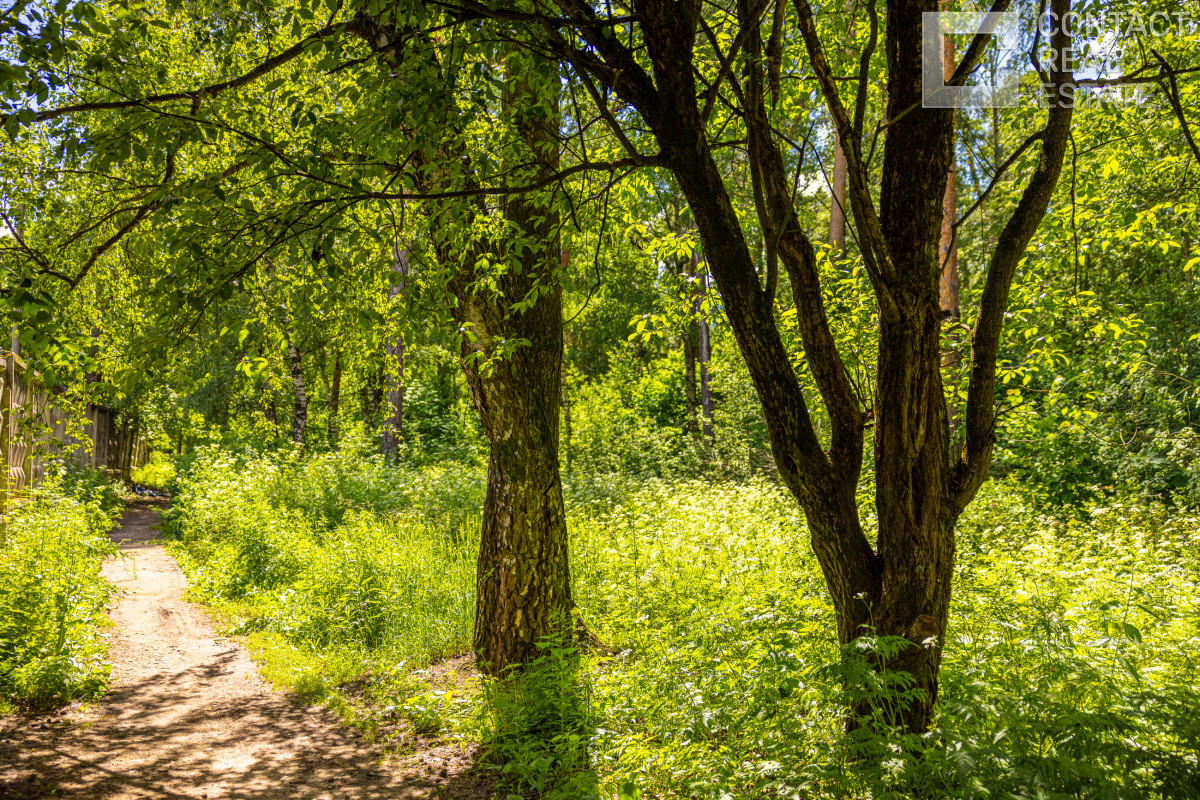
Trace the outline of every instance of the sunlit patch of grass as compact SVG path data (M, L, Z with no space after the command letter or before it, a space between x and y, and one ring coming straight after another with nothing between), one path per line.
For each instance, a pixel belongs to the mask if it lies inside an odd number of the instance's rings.
M383 468L375 462L278 463L264 459L236 464L216 454L184 483L174 524L182 559L198 595L233 615L259 651L266 677L324 703L373 734L411 742L424 735L480 740L504 787L547 797L559 790L623 797L1108 797L1200 797L1199 647L1194 599L1200 592L1195 518L1130 501L1056 519L1042 515L1011 485L990 484L961 522L953 609L935 728L925 735L899 734L882 717L844 735L845 687L883 708L907 691L902 679L865 668L863 654L895 645L886 639L863 640L845 654L837 645L828 596L796 504L781 487L765 481L730 483L578 477L567 486L573 586L580 614L613 654L585 654L559 642L555 662L524 680L463 691L429 682L420 669L434 659L466 651L473 611L475 558L482 476L479 470Z
M246 644L257 664L260 676L276 688L291 690L308 703L320 703L327 699L332 689L352 682L363 674L365 667L361 655L345 650L322 652L309 648L296 646L278 633L271 631L257 631L246 636Z
M171 456L159 452L151 453L150 460L145 464L132 470L130 480L135 484L162 491L168 490L176 475L176 468Z
M845 680L884 704L905 690L840 657L822 579L788 497L775 487L639 483L595 493L590 510L574 514L576 548L585 552L574 565L591 621L618 653L593 671L595 702L603 721L592 755L610 793L662 797L1051 797L1200 797L1200 695L1196 693L1200 648L1195 625L1200 569L1194 555L1199 527L1193 517L1131 501L1092 509L1086 520L1039 516L1018 492L1003 485L989 485L961 523L954 604L936 727L925 737L900 734L875 723L848 737L841 732Z
M266 458L240 465L216 452L199 460L181 487L170 524L193 597L230 609L243 621L241 632L269 629L294 644L319 650L358 649L374 658L420 664L466 651L474 610L474 573L479 521L458 509L459 498L426 487L425 472L376 471L371 460L362 465L370 476L357 476L343 463L331 478L332 462L320 459L305 467L282 466ZM333 516L288 504L297 494L281 487L292 479L314 485L333 483L354 492ZM419 510L413 507L412 491L428 502Z

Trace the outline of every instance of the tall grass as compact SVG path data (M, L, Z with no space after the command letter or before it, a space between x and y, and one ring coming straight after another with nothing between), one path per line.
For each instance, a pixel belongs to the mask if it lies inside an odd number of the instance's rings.
M160 452L153 452L146 464L132 470L130 480L135 484L158 490L169 490L172 485L176 472L175 464L172 455Z
M780 487L764 481L724 482L576 478L567 488L574 590L580 614L613 655L580 655L567 643L548 642L546 663L506 689L488 688L477 700L482 716L463 718L494 749L515 790L547 796L750 798L766 797L1200 797L1200 638L1196 624L1200 568L1196 518L1133 502L1091 508L1083 518L1041 516L1014 485L988 486L961 523L954 603L935 728L920 736L898 734L884 713L845 735L847 699L869 696L879 710L909 691L902 677L869 669L870 652L896 646L894 641L864 637L846 652L839 648L824 583L794 503ZM321 456L305 462L209 451L183 480L174 523L180 552L199 594L235 612L243 628L327 659L316 669L348 677L357 669L394 670L467 649L473 605L475 548L484 480L478 468L393 468L364 455ZM452 709L437 693L391 700L429 731ZM583 762L597 769L599 787L580 770Z
M290 644L316 652L340 650L366 661L421 663L466 651L473 617L475 555L480 524L471 512L479 504L478 486L459 482L458 471L430 467L405 471L384 467L378 458L328 454L301 463L284 457L249 454L237 458L214 449L201 454L180 482L168 529L177 537L174 549L189 576L193 595L221 606L240 619L241 631L270 632Z
M865 638L843 655L832 637L833 617L817 567L786 495L766 485L713 488L643 484L601 499L592 514L576 509L576 542L588 542L592 567L581 575L597 627L619 653L593 669L595 702L603 719L593 754L610 791L645 797L1200 797L1200 639L1197 635L1197 519L1134 503L1092 509L1087 521L1039 516L1013 487L991 484L961 524L951 636L945 653L937 726L925 736L905 736L889 729L886 719L870 720L852 736L844 735L845 687L884 706L907 690L899 676L879 675L867 668L864 650L895 645Z
M67 478L54 474L14 507L8 518L7 543L0 551L0 707L40 710L101 692L109 676L103 629L108 625L104 612L114 589L100 574L101 559L116 552L106 537L116 512L113 500L120 493L99 475L86 475L76 470Z

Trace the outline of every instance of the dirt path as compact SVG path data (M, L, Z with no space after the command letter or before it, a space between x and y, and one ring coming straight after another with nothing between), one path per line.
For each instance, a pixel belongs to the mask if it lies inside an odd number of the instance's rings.
M204 798L208 800L355 800L428 797L433 783L380 766L381 751L361 741L356 731L339 725L330 713L294 702L286 693L274 692L258 677L249 655L235 641L220 637L200 608L181 599L186 582L175 562L154 538L160 515L154 508L132 507L112 535L131 558L110 560L104 567L105 576L123 590L111 614L115 625L110 653L116 678L107 697L83 711L76 705L52 716L0 718L0 798L72 797L93 800L130 800L145 798Z

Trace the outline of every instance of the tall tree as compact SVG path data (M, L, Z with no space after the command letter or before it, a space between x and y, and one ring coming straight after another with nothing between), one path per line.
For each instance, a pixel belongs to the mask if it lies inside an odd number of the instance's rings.
M472 645L495 675L507 667L536 659L539 640L554 632L555 626L568 624L572 607L565 512L559 466L559 402L563 349L557 201L552 192L514 196L506 201L501 212L516 240L491 242L495 252L510 262L499 280L500 296L494 296L460 269L450 284L457 301L454 319L470 329L461 346L467 381L489 443L488 481L477 575L477 607ZM514 52L507 57L504 102L536 181L556 173L559 160L558 72L555 63ZM506 354L502 352L507 342L526 342Z
M473 646L483 668L496 675L537 658L539 642L569 621L572 608L565 511L559 465L559 409L563 351L559 204L564 201L555 187L542 191L510 192L493 208L478 196L465 202L431 199L426 203L426 221L436 258L448 278L451 314L461 333L460 361L489 446L488 481L482 519ZM517 48L503 55L503 85L497 114L504 123L493 143L509 181L550 186L559 168L559 73L556 63ZM467 146L466 128L449 85L440 86L446 91L434 114L404 119L405 134L413 145L417 189L430 198L474 188L473 160L481 157ZM429 75L447 75L441 52L427 39L373 20L363 37L374 49L405 41L407 49L391 57L399 79L417 76L408 91L426 92ZM491 220L500 222L501 235L486 234ZM438 142L432 153L425 143Z
M768 3L738 2L736 33L725 50L712 34L700 1L636 0L633 18L648 64L620 37L610 35L611 22L580 0L562 0L563 18L537 18L536 24L551 31L554 50L587 81L598 81L638 111L690 205L724 308L761 399L778 471L806 514L814 548L836 608L840 640L850 642L867 626L908 642L885 666L909 673L919 693L901 712L907 728L924 730L937 695L937 674L947 633L956 519L985 479L994 442L996 354L1012 278L1058 181L1072 110L1055 104L1037 137L1042 152L989 264L975 330L963 447L951 440L941 372L938 244L953 141L951 111L921 106L922 11L936 11L936 2L889 0L886 5L886 102L882 174L876 201L864 148L864 114L878 25L874 7L854 105L848 109L830 70L808 0L793 0L797 30L846 153L850 201L863 260L872 282L879 314L876 398L868 409L850 381L833 337L811 242L800 226L778 139L765 103L761 20ZM765 289L705 127L725 73L703 90L697 86L697 38L709 37L717 63L727 64L740 55L752 65L741 95L729 80L745 123L752 180L761 196L759 222L767 239L775 242L789 278L806 360L833 428L828 446L822 444L775 319L772 280ZM864 530L856 500L868 418L873 420L878 544L873 547ZM969 48L953 79L959 83L978 62L989 37L980 35ZM1059 29L1050 40L1059 53L1071 42ZM1056 87L1071 78L1056 67L1048 77ZM1054 0L1050 8L1060 16L1070 9L1068 0Z
M290 436L293 443L304 446L308 414L308 399L301 353L294 340L294 333L289 330L286 344L286 348L293 392L293 410Z
M396 377L390 384L387 392L388 416L384 423L384 429L382 439L382 450L385 457L393 459L397 456L399 445L403 438L403 411L405 388L405 341L403 332L397 332L385 347L387 355L392 362L389 367L395 367ZM394 282L389 289L389 296L403 298L408 283L411 255L407 247L393 244L393 264Z

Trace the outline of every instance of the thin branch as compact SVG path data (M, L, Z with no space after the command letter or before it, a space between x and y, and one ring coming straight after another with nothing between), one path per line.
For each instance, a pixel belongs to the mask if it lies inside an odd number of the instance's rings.
M1040 141L1045 133L1045 128L1027 137L1024 141L1000 166L992 178L987 188L979 196L969 209L954 223L954 229L963 224L984 201L1001 180L1007 169L1036 141Z
M1179 72L1173 71L1160 53L1153 49L1153 54L1158 61L1168 81L1168 86L1163 86L1174 112L1180 123L1182 130L1189 145L1199 164L1200 162L1200 150L1193 136L1181 102L1176 76Z
M879 300L881 313L894 306L888 285L896 279L896 273L882 227L873 202L867 173L862 158L861 142L839 94L818 36L809 0L793 0L799 19L799 24L812 67L817 76L828 108L832 116L846 156L851 200L856 225L860 227L860 241L867 246L861 248L864 264Z
M982 59L987 45L995 35L989 31L985 32L981 31L973 37L956 69L950 79L946 83L947 87L960 85L979 64ZM996 14L1006 11L1011 0L996 0L991 9L990 14ZM991 19L993 29L998 20L997 16Z
M249 84L302 54L311 43L351 29L357 23L352 21L326 27L306 37L291 47L275 56L266 60L248 72L236 78L190 91L151 95L143 98L118 101L101 101L75 104L41 112L34 115L32 122L44 122L63 116L90 111L131 109L187 100L194 103L203 98L210 98L231 89L239 88ZM1 124L21 112L14 112L0 119Z
M756 30L762 16L772 0L759 0L759 2L742 23L741 28L731 45L729 51L722 60L721 64L716 77L709 90L709 94L701 114L701 120L706 123L716 102L716 95L724 79L728 74L737 55L744 46L752 31ZM718 57L721 55L715 39L702 18L702 24Z

